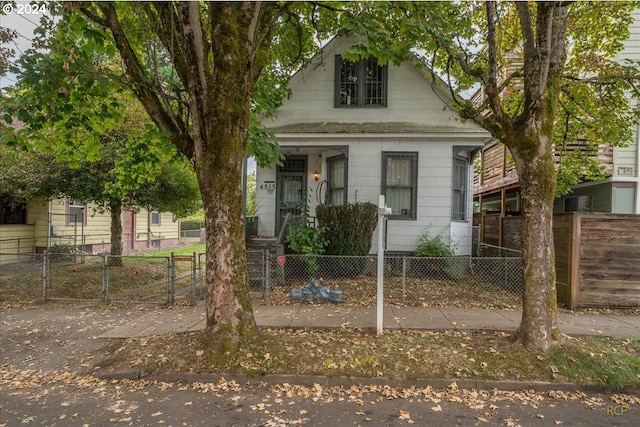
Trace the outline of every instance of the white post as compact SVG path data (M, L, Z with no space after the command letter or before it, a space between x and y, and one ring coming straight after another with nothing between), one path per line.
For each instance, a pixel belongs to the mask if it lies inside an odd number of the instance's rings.
M383 335L383 295L384 261L384 222L386 215L391 214L391 209L387 208L384 195L379 195L378 212L378 241L377 286L377 335Z

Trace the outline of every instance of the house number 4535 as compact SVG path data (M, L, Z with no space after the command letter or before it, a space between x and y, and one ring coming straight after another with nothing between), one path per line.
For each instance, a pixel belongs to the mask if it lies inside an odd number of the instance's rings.
M276 184L274 183L262 183L259 188L262 190L272 191L275 190L276 186Z

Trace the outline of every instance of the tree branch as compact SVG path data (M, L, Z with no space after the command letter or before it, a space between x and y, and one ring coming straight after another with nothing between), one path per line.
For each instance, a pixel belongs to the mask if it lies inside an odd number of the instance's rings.
M498 86L498 78L499 68L497 51L498 47L496 36L497 7L495 2L489 1L485 3L488 30L487 37L487 42L489 69L489 73L485 82L485 87L488 104L493 114L494 119L500 124L504 132L511 128L511 124L509 118L505 113L503 109Z
M630 83L640 81L640 75L626 74L613 74L615 75L600 76L596 76L588 78L581 78L576 76L570 75L564 75L562 79L568 80L576 84L586 83L587 84L592 84L605 85L618 83L621 80L625 81Z
M185 125L179 119L174 121L175 118L164 109L162 103L158 97L155 90L151 87L150 80L145 71L120 24L114 5L110 3L102 3L97 5L106 17L102 21L103 25L110 29L117 47L123 59L128 74L132 80L134 92L151 118L161 131L169 133L172 140L180 152L189 158L193 156L193 143ZM92 20L95 15L90 13L87 17Z
M149 3L142 2L140 5L144 10L150 22L158 21L161 27L155 32L171 57L172 62L180 80L185 88L188 77L187 74L187 66L183 55L181 55L180 45L176 39L175 23L177 22L175 11L172 3L164 2L159 2L153 3L155 11L149 6Z

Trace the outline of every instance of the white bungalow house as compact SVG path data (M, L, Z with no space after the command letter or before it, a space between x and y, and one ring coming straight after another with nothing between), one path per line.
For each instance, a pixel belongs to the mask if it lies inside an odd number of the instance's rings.
M291 97L284 101L275 118L264 119L265 126L273 130L286 158L283 165L257 169L256 179L259 235L263 237L276 236L287 213L300 216L304 202L308 202L312 217L319 203L336 204L370 202L377 204L379 195L384 195L392 212L387 221L386 250L393 252L413 252L420 236L428 228L431 235L439 235L453 243L458 254L470 254L472 230L472 154L490 140L489 133L475 123L461 121L455 111L448 107L449 92L437 86L413 63L408 61L399 66L378 64L375 58L350 62L340 56L354 41L347 38L335 38L325 48L322 54L294 75L290 81ZM377 252L377 239L373 238L372 254Z

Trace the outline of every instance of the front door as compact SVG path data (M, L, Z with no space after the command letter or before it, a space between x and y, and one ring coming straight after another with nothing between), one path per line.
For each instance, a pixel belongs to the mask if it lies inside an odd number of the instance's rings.
M125 210L123 213L123 230L122 228L123 250L126 252L135 249L135 212L131 210Z
M295 155L285 157L283 165L278 167L277 182L277 200L276 223L277 227L275 231L276 235L279 233L285 218L288 213L292 216L299 216L303 214L304 206L307 194L306 187L307 156Z

